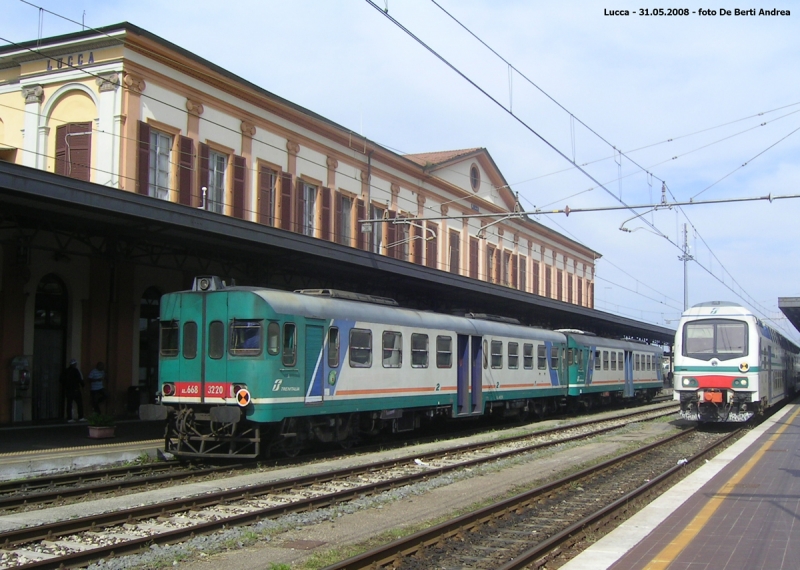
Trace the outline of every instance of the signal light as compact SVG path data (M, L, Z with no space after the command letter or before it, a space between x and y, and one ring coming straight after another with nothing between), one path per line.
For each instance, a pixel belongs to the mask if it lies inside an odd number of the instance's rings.
M175 394L175 388L173 384L169 383L165 383L162 387L162 394L167 397L171 396Z

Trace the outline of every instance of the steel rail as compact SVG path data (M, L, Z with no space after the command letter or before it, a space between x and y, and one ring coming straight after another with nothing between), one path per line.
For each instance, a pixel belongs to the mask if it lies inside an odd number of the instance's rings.
M743 430L741 428L714 442L686 460L686 464L676 465L601 509L564 529L555 535L527 550L511 561L498 567L497 570L519 570L546 557L548 552L552 551L568 541L584 534L586 528L601 524L603 520L613 516L617 512L630 505L633 501L653 492L687 466L695 463L721 445L740 434Z
M132 479L122 479L107 481L103 481L73 488L62 488L26 495L16 495L4 497L0 497L0 510L23 506L53 502L63 499L130 489L172 481L181 481L192 478L239 469L242 465L228 465L204 468L191 471L185 471L173 473L158 473L151 475L146 475Z
M326 567L324 570L352 570L379 567L401 557L411 556L422 548L437 544L448 537L464 532L475 526L497 517L510 510L522 507L544 495L552 492L564 486L623 462L678 439L686 437L697 429L693 427L684 431L562 478L509 498L434 526Z
M0 482L0 494L6 494L72 484L83 484L90 481L96 481L111 477L116 477L129 475L133 476L152 471L159 471L177 467L181 463L177 461L169 461L143 465L117 467L99 470L74 472L52 475L45 475L24 479L17 479Z
M84 531L96 531L101 528L189 510L197 510L224 502L251 499L257 496L310 485L406 464L416 459L429 459L538 436L599 422L581 422L581 423L495 441L464 445L424 454L413 454L394 459L252 486L143 506L0 533L0 547L6 548L40 540L53 540L57 537ZM247 524L263 519L329 506L368 494L373 494L467 467L490 462L506 457L597 435L617 429L621 426L608 426L595 431L532 445L437 468L433 468L385 481L377 482L329 494L257 510L247 513L126 542L23 565L18 568L57 568L80 564L124 552L135 551L146 545L175 542L197 534L206 533L226 527ZM607 422L660 411L649 410L601 420ZM663 415L673 413L663 408Z

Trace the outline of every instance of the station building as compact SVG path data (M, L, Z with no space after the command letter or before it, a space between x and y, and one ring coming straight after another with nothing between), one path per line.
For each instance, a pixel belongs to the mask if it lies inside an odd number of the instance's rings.
M130 23L102 28L0 48L0 162L12 163L157 201L303 236L589 309L593 309L596 252L516 212L521 211L514 194L486 148L401 155L274 94ZM98 360L108 362L113 413L121 412L133 386L150 395L156 385L158 304L161 294L186 288L203 264L152 262L139 255L109 256L107 246L93 242L91 226L67 235L49 230L40 222L37 232L12 223L0 228L0 359L4 367L20 355L30 360L34 386L24 398L16 397L10 375L0 377L0 423L54 419L64 416L56 380L69 358L77 358L84 376ZM489 219L475 214L499 214Z

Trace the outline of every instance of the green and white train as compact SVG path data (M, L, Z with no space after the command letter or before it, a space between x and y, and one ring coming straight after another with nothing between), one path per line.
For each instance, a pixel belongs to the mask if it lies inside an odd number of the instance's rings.
M750 310L734 303L716 301L698 304L683 313L676 335L674 365L674 399L681 403L680 415L685 419L702 422L744 422L795 393L800 373L799 347L759 320Z
M520 325L510 319L477 315L455 316L401 308L389 299L329 290L289 292L251 287L228 287L215 276L196 278L192 290L167 294L162 298L158 404L141 406L141 419L167 420L166 450L181 457L255 457L276 450L291 455L313 442L348 444L360 438L388 432L411 431L432 420L473 418L487 415L521 417L542 415L567 407L588 407L615 400L650 400L662 387L661 347L602 338L575 331L552 331Z

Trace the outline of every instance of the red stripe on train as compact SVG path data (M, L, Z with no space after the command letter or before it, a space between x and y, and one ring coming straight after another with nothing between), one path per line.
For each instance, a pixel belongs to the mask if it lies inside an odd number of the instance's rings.
M732 389L732 384L735 377L731 376L713 375L698 376L700 375L694 377L698 380L699 388L725 388Z

